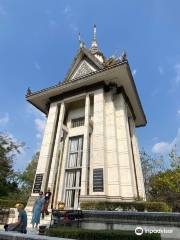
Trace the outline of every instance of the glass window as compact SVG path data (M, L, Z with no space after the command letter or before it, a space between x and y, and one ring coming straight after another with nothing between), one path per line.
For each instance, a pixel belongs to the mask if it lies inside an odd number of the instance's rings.
M66 170L65 175L65 204L66 208L78 208L79 202L80 191L81 183L81 169L82 163L83 143L83 136L79 136L77 137L73 137L69 139L69 150L68 154Z
M79 117L81 118L72 119L71 122L71 126L72 128L79 127L84 125L84 117Z

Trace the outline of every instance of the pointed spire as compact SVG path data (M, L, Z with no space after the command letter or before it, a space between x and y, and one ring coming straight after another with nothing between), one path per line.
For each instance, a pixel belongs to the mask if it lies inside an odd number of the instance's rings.
M96 42L96 24L94 24L93 31L93 41Z
M91 46L91 50L94 55L98 50L98 47L96 39L96 24L94 24L93 31L93 40Z
M85 43L81 40L81 36L79 31L78 37L79 43L80 44L80 48L81 48L85 47Z
M32 94L32 92L29 86L26 93L27 97L28 96Z
M80 31L78 35L78 36L80 48L84 47L83 46L83 42L81 40Z

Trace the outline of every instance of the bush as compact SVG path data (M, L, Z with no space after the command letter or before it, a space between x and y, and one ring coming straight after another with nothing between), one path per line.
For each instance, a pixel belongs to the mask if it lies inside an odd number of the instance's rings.
M127 202L101 202L85 201L80 204L82 210L103 210L112 211L116 210L129 211L127 210L134 211L140 211L142 212L146 210L146 211L151 212L168 212L172 210L166 203L162 202L149 202L145 201Z
M148 212L167 212L172 211L172 208L167 205L166 203L162 202L146 202L145 207Z
M24 204L25 207L25 203L21 201L15 200L4 199L0 199L0 209L2 207L11 208L15 208L16 203L20 203Z
M124 240L157 240L161 239L160 234L143 234L142 236L138 236L133 232L128 231L112 230L90 230L86 229L76 228L60 227L62 228L51 228L47 230L46 231L46 235L50 236L66 238L71 238L79 240L115 240L119 239Z

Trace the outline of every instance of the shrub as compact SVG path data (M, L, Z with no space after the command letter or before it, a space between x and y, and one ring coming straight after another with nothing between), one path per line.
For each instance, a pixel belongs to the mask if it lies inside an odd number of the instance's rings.
M167 212L172 211L172 208L167 205L166 203L162 202L146 202L145 205L145 209L149 212Z
M0 199L0 208L4 207L9 208L14 208L16 204L17 203L21 203L25 205L25 203L21 201L15 200L4 199Z
M160 234L143 234L142 236L138 236L134 234L136 233L130 231L112 230L92 230L77 228L62 227L60 228L51 228L47 230L46 231L46 235L50 236L66 238L71 238L81 240L115 240L119 239L124 240L157 240L161 239Z
M104 202L106 201L101 202L89 201L83 201L85 202L81 202L81 209L84 210L106 210L111 211L116 210L129 211L127 210L134 211L140 211L142 212L146 210L146 211L151 212L168 212L172 210L166 203L162 202L150 202L146 201L126 202Z

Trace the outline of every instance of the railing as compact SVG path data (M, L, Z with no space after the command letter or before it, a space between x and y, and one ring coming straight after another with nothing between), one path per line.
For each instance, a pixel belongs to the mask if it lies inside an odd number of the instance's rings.
M150 224L154 223L156 224L163 225L180 226L180 213L176 213L170 212L172 213L162 212L140 212L112 211L99 211L83 210L83 221L94 220L98 222L105 221L103 222L122 223L141 223Z
M54 225L60 224L61 225L70 225L77 224L78 227L80 225L78 225L83 219L83 222L101 222L114 224L115 223L125 223L134 224L138 223L147 224L151 224L155 223L157 225L162 225L175 226L180 227L180 213L150 212L134 212L106 211L100 211L82 210L84 211L78 210L59 210L53 209L52 212L51 226Z
M79 226L80 221L83 215L81 210L61 210L53 209L52 212L51 221L50 226L63 225L72 225Z

